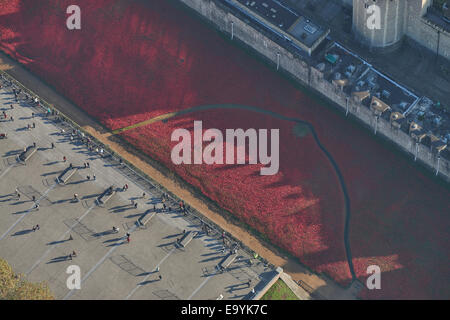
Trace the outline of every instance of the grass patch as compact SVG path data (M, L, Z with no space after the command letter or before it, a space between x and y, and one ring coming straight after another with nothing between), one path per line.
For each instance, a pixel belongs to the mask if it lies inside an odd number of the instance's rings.
M300 300L286 284L285 282L280 279L278 279L272 287L265 293L261 299L262 300Z
M3 259L0 258L0 300L55 300L49 289L47 284L43 282L41 283L32 283L25 280L23 275L14 273L11 266Z

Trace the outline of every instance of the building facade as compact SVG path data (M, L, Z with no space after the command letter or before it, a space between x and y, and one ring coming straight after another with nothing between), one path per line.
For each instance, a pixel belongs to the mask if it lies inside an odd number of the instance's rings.
M400 46L405 39L410 40L426 48L447 59L450 59L450 24L444 19L445 14L430 10L433 3L433 0L353 0L352 4L353 8L353 32L356 39L372 49L381 51L394 50ZM345 0L341 0L343 4L349 6L349 1Z

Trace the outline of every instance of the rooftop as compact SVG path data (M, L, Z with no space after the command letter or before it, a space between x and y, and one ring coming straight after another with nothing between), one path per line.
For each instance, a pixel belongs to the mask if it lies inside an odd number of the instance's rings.
M323 38L329 33L329 29L324 28L317 23L313 22L308 18L300 14L287 6L276 0L223 0L229 4L238 3L247 10L255 14L265 22L266 22L271 30L279 33L287 42L297 41L304 46L308 48L313 48L318 45ZM289 36L293 36L292 40Z
M375 97L387 105L394 111L405 113L419 98L410 91L378 71L365 61L360 58L355 54L336 43L330 46L316 56L316 68L324 73L325 79L338 85L343 86L343 90L348 94L358 93L360 97L364 96L364 102L368 107L371 99L365 99L371 97Z
M450 144L450 108L442 105L427 98L422 98L417 105L407 116L408 120L418 124L420 126L428 133L431 133L435 136L440 139L445 143Z

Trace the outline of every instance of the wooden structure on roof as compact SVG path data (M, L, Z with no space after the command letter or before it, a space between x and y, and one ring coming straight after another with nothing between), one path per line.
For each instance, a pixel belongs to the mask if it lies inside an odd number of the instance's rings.
M353 92L352 95L353 99L358 102L360 103L364 100L370 96L370 92L367 90L363 91L361 91Z
M404 121L406 121L406 119L404 115L399 112L392 112L390 117L391 125L396 128L399 129Z
M409 133L411 137L415 139L419 142L424 138L427 136L427 135L424 129L416 123L415 122L411 122L409 129Z
M370 108L376 115L380 115L386 111L391 109L389 105L385 103L377 97L373 96L371 101Z
M332 83L336 86L342 87L341 88L342 91L343 89L349 82L349 80L347 79L334 79L333 78Z
M432 134L427 135L430 137L431 142L431 146L439 152L443 151L447 146L447 144L445 143L440 139Z

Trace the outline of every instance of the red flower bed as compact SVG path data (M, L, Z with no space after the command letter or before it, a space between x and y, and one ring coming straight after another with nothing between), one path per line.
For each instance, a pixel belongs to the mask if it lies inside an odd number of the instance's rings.
M64 0L13 0L0 2L0 47L108 127L114 129L137 123L158 115L195 106L231 103L258 107L305 120L313 124L321 140L341 168L351 198L350 241L356 275L365 283L367 265L378 264L382 270L382 290L363 291L363 296L370 298L450 298L446 280L448 276L448 239L450 203L448 190L417 170L411 162L378 142L367 131L356 126L333 111L318 104L255 60L223 39L196 19L167 0L138 1L104 0L77 0L82 12L82 31L69 31L65 26L65 8L73 2ZM289 251L314 270L325 272L341 283L348 283L350 277L343 246L343 230L344 220L342 195L333 169L309 136L300 139L293 134L293 124L244 110L211 110L190 114L162 123L156 123L125 132L122 136L171 169L222 206L267 236L270 240ZM170 159L170 133L177 127L191 128L194 120L203 120L205 128L280 128L280 172L274 176L261 177L257 166L218 166L194 165L174 166Z
M124 132L123 137L167 166L222 206L265 235L274 243L301 258L303 262L311 266L315 266L318 271L332 273L339 281L346 281L350 278L349 268L344 266L338 270L329 269L327 264L318 254L324 251L328 252L327 256L330 261L345 261L345 250L343 244L343 229L344 215L342 195L334 170L317 146L311 135L300 138L293 134L295 124L251 111L219 109L193 113L172 119L166 123L158 123ZM232 124L234 128L275 129L280 129L280 172L272 176L260 176L260 165L175 165L170 161L171 151L176 142L171 142L171 133L177 128L189 129L193 138L193 120L203 120L203 129L216 128L224 132Z

